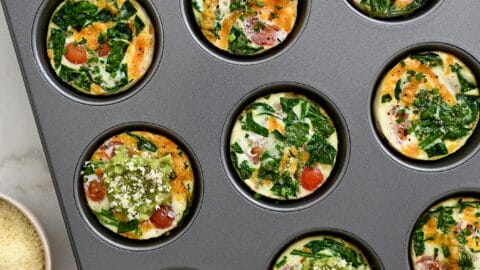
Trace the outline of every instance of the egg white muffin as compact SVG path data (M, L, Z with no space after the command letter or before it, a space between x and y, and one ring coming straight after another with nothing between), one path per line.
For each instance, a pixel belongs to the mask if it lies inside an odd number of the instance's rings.
M425 5L429 0L352 0L353 4L360 10L372 17L379 18L393 18L397 17L406 16L414 12Z
M410 245L410 253L413 269L418 270L464 269L480 269L480 199L469 197L456 197L441 202L428 209L418 220L415 226Z
M327 235L319 235L305 238L297 241L285 249L275 262L272 270L327 270L331 269L352 270L368 270L372 269L364 255L360 249L354 245L340 238Z
M102 225L114 232L131 239L146 239L155 238L168 233L181 223L191 204L195 181L189 157L179 146L165 136L144 131L128 131L107 139L93 154L90 160L85 162L83 173L83 183L85 198L90 208Z
M130 88L144 76L152 62L155 48L155 31L149 16L141 5L135 0L65 0L56 9L52 15L48 26L47 45L47 52L51 66L55 72L62 80L82 93L93 96L117 94Z
M455 152L465 144L477 126L479 110L477 100L479 93L475 76L472 72L460 59L449 53L438 51L428 51L410 55L401 61L385 74L377 89L373 104L373 111L377 127L381 134L396 151L409 158L420 160L436 160L447 156Z
M336 161L338 142L337 134L334 124L326 112L315 102L302 95L286 92L281 92L268 95L257 99L246 107L242 113L238 116L231 132L230 143L231 160L239 177L256 193L269 198L281 200L293 200L305 197L313 193L325 183L333 170Z
M295 26L297 15L298 0L192 0L192 6L195 19L203 34L209 42L218 48L235 55L256 55L275 47L283 42Z

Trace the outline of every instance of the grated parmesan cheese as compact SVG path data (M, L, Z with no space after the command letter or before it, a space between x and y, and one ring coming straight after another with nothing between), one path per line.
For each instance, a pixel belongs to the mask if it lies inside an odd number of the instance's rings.
M42 244L34 228L26 217L17 209L8 203L0 199L0 270L16 270L20 269L25 270L30 270L45 269L45 259Z

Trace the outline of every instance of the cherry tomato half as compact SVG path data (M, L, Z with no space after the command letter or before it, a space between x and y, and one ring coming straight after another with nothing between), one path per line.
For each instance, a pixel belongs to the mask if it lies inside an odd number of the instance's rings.
M72 43L69 43L66 47L66 51L65 56L67 60L74 64L83 64L87 62L87 52L85 48L80 46L77 46Z
M302 173L301 178L301 186L307 190L312 191L316 189L319 185L323 183L324 179L324 178L321 172L317 167L313 169L309 167L305 167Z
M106 188L103 182L97 181L98 180L94 180L89 183L88 188L87 195L90 200L98 202L99 201L103 200L106 194Z
M150 220L154 225L157 228L164 229L170 227L174 219L174 216L172 207L164 205L162 205L154 212L150 218Z

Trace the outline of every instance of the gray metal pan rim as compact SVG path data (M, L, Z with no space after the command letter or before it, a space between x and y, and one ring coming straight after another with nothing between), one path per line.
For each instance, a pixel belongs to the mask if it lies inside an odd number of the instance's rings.
M414 171L428 173L436 173L451 170L459 167L466 163L477 154L480 148L480 125L478 125L465 145L450 155L441 159L433 161L423 161L411 159L404 156L391 147L386 139L384 139L377 126L373 112L373 103L377 88L383 77L393 66L410 54L416 52L438 50L447 52L456 56L470 68L475 75L478 84L480 77L480 64L477 59L467 52L459 47L448 43L440 42L423 42L406 47L394 53L379 69L376 76L370 86L371 92L368 103L369 119L370 127L378 145L388 157L397 163L406 168Z
M422 210L416 216L415 220L411 223L409 232L406 237L405 244L406 249L405 251L407 263L406 264L410 266L413 270L413 263L411 259L410 253L411 247L411 241L414 232L415 226L419 218L431 208L439 203L452 198L461 197L468 197L475 198L480 200L480 187L464 187L448 191L440 195L435 196L429 203L425 204L425 207L421 208Z
M119 93L107 96L92 96L82 93L66 83L58 77L51 67L46 51L46 35L50 18L53 12L60 2L65 0L56 0L54 1L44 0L37 11L35 16L31 33L32 51L34 58L34 62L39 74L45 81L49 89L53 88L54 92L75 102L88 105L97 106L115 104L126 100L135 95L147 86L157 71L162 57L164 42L162 23L158 12L154 4L149 0L136 0L141 4L148 14L155 29L155 50L153 59L149 68L142 78L129 89Z
M259 64L273 59L283 54L291 48L301 36L308 23L308 20L310 16L311 8L311 0L299 0L299 8L297 14L297 19L294 28L285 41L273 48L265 52L258 55L246 56L233 55L216 47L207 40L201 32L194 18L193 11L190 2L193 0L179 0L185 26L190 34L191 37L200 48L207 54L212 56L216 59L235 65L250 65Z
M321 228L315 228L303 231L294 235L289 237L288 240L284 241L281 248L280 248L272 255L270 255L271 258L267 268L265 268L269 270L274 269L274 265L277 258L281 255L284 250L294 243L300 240L311 236L320 235L330 236L339 238L344 240L354 245L362 251L370 265L372 270L385 270L382 262L378 255L372 247L365 241L356 235L352 233L338 228L326 227Z
M77 213L88 229L96 238L116 249L137 252L146 252L151 251L168 246L180 238L194 223L201 209L204 194L203 181L203 172L198 158L190 145L180 136L173 131L160 125L148 122L142 122L128 122L116 125L108 128L92 139L80 156L73 177L73 192ZM90 209L87 205L83 194L82 182L80 173L83 167L84 161L88 159L96 148L107 139L126 130L144 130L163 135L172 140L186 152L190 159L195 177L195 183L193 199L186 218L180 225L172 230L169 235L164 235L157 238L146 240L134 240L118 235L101 225Z
M348 166L350 158L350 136L347 124L338 106L327 95L313 87L308 85L296 82L273 82L259 87L249 92L236 103L230 111L225 121L221 137L220 150L220 155L223 167L232 186L243 198L253 205L268 211L281 212L290 212L304 210L318 204L334 192L343 178ZM237 117L245 107L257 98L265 95L279 92L291 92L305 95L322 106L334 122L338 137L337 159L333 170L327 181L318 189L312 194L304 198L288 201L280 201L263 197L260 199L255 199L253 195L255 194L240 178L233 167L230 156L230 133Z
M377 18L370 16L364 12L355 7L351 0L343 0L344 4L354 13L360 18L367 22L377 25L381 25L390 27L399 26L416 22L429 15L445 1L443 0L429 0L424 6L410 14L406 16L397 17L393 18Z

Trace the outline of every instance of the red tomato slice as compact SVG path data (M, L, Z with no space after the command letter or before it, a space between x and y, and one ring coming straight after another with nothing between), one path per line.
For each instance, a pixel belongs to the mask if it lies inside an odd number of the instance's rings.
M154 225L157 228L164 229L170 227L174 219L174 213L172 207L164 205L162 205L154 212L150 218L150 220Z
M103 182L97 181L98 180L94 180L89 183L87 195L90 200L98 202L99 201L103 200L106 194L106 188Z
M108 56L110 52L110 48L108 44L108 41L103 42L97 50L98 51L96 51L99 57L103 57Z
M315 190L318 186L322 184L324 180L324 178L321 172L317 167L313 169L309 167L305 167L302 173L301 178L301 186L307 190L311 191Z
M69 43L66 47L66 51L65 56L69 62L76 64L83 64L87 62L87 52L85 48L83 47L77 46L72 43Z

